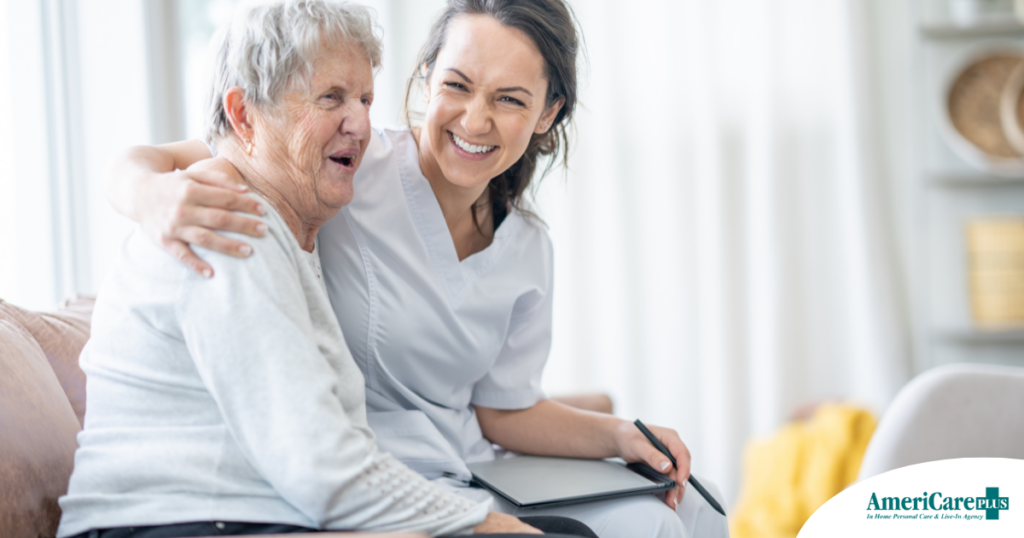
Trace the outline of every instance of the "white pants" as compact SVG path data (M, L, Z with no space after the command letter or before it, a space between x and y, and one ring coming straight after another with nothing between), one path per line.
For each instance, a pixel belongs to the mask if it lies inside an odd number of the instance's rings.
M544 509L519 509L487 491L474 488L459 488L467 491L459 492L470 497L479 498L490 495L494 500L494 510L518 516L530 516L549 515L573 518L587 525L601 538L729 538L727 520L710 506L696 490L688 488L680 505L674 513L664 502L660 495L644 495ZM724 502L716 485L708 480L696 477L723 507Z

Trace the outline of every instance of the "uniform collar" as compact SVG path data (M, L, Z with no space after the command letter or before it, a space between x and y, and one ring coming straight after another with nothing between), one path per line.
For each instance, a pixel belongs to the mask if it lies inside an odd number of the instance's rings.
M410 130L398 137L395 150L398 157L401 180L415 226L426 248L431 262L447 293L449 300L454 304L459 302L472 282L490 269L521 225L522 217L517 210L512 209L496 231L490 245L460 262L451 236L439 204L429 182L420 169L417 145Z

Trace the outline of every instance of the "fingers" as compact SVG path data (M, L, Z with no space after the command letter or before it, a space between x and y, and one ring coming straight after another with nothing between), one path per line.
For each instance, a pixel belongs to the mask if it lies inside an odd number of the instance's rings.
M262 237L266 231L266 226L262 221L242 216L224 209L198 206L192 207L187 206L181 208L178 215L178 220L187 224L220 231L239 233L254 237Z
M230 239L208 229L200 226L187 226L179 230L177 236L182 240L192 245L198 246L224 254L241 258L247 257L252 254L252 247L245 243Z
M676 460L676 468L673 478L677 483L677 488L673 490L674 498L671 506L675 509L682 501L690 473L691 457L689 450L674 430L660 428L657 433L662 441L673 455Z
M175 240L167 240L162 243L163 248L193 271L207 278L212 278L213 274L213 269L195 254L187 244L181 241Z
M165 181L156 182L140 206L149 209L140 214L140 222L150 237L192 270L207 277L213 277L213 268L192 252L191 244L236 257L247 257L254 250L248 244L219 235L214 230L238 233L254 237L263 237L267 231L264 222L235 213L265 215L264 203L244 194L247 188L240 188L238 182L222 170L198 168L194 170L170 172Z
M677 487L667 492L665 496L665 502L671 509L676 510L681 503L685 489L685 483L681 483L677 481Z
M676 460L677 480L684 482L688 479L690 472L691 455L688 449L674 430L667 430L664 434L662 441L673 455Z
M682 501L690 471L691 457L690 452L675 430L653 426L649 426L652 431L665 446L672 455L676 462L675 467L662 472L670 474L677 484L676 488L666 494L665 501L671 508L676 509Z
M265 208L259 201L228 189L200 184L190 180L182 181L180 201L175 207L169 219L163 223L160 234L166 244L173 245L175 249L172 253L184 262L199 260L190 249L186 250L170 242L178 241L191 244L236 257L248 257L253 251L249 244L222 236L213 230L239 233L253 237L262 237L266 232L266 225L259 220L237 215L235 211L261 215L265 213ZM194 269L213 271L207 264L203 263ZM219 172L206 171L207 174Z
M669 458L656 449L652 444L646 442L646 438L644 444L639 445L639 454L642 461L652 468L664 474L669 474L673 473L673 469L672 464Z
M681 504L684 495L686 490L687 483L690 473L690 455L688 449L680 440L678 443L682 450L677 450L669 445L672 452L677 461L676 474L674 478L677 483L676 498L674 508Z
M628 462L642 462L654 469L665 474L671 473L672 464L669 458L658 450L645 436L641 431L628 421L622 421L617 427L617 443L620 456ZM659 437L657 430L652 429L652 433Z
M259 200L246 196L232 187L226 188L219 186L212 186L192 181L183 182L184 191L181 197L183 206L192 205L210 207L258 215L265 215L265 209Z

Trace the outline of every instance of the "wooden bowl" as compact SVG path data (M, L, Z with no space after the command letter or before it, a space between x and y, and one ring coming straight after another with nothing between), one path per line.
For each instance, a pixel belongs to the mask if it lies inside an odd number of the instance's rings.
M952 69L945 85L940 116L943 135L954 151L967 162L989 173L1009 177L1024 177L1024 131L1020 126L1020 99L1024 84L1024 45L1013 43L990 43L969 52Z

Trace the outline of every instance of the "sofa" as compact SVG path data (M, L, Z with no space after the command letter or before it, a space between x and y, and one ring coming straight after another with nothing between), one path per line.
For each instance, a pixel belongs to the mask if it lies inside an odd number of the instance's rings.
M0 300L0 535L4 538L42 538L55 536L60 518L59 497L65 493L72 470L77 442L76 437L82 426L86 409L85 376L78 364L78 357L88 338L94 298L79 297L65 302L53 311L43 312L30 311ZM588 409L611 413L611 400L604 394L570 396L562 399L564 403ZM347 533L324 533L317 536L355 538L371 535ZM407 534L373 534L378 538L412 536Z
M22 309L0 300L0 528L7 537L46 537L55 535L60 516L57 500L66 490L73 463L77 433L80 429L85 410L85 377L78 365L78 356L88 337L92 303L91 299L79 298L65 303L54 312L38 313Z

